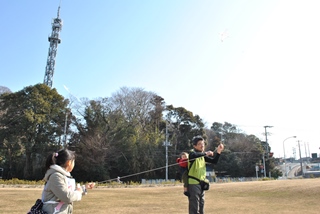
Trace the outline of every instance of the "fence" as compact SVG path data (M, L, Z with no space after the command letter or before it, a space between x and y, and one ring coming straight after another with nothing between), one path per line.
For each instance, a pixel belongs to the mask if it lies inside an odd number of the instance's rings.
M175 183L177 181L174 179L170 179L167 181L164 179L153 179L149 180L145 179L142 179L141 182L141 184L161 184L169 182L171 183Z

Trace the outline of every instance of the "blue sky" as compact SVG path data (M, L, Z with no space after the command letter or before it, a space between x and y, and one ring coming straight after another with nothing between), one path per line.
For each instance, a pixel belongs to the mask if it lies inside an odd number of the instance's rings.
M164 98L167 104L184 107L203 118L209 127L213 122L228 122L236 125L248 134L254 134L263 140L264 126L274 126L268 130L272 134L268 139L276 157L283 157L283 141L288 137L295 135L301 142L302 157L306 153L319 153L319 128L320 114L318 72L320 68L319 52L320 48L319 9L320 3L316 0L224 0L98 0L90 1L62 0L60 14L63 24L60 36L62 41L58 48L53 84L60 94L67 98L71 95L78 97L86 97L91 99L110 96L122 87L139 87L156 93ZM49 46L47 38L51 33L51 22L57 15L60 0L2 0L0 4L1 31L0 38L0 85L5 86L15 92L27 86L43 82ZM296 139L288 139L285 143L286 157L293 156L293 148L296 148L296 158L299 154ZM221 42L221 33L228 36Z

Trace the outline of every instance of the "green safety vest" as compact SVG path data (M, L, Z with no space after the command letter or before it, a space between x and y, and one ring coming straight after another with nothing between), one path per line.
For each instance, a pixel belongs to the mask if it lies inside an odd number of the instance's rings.
M193 160L193 162L188 161L188 175L192 176L199 179L200 180L205 180L206 178L206 163L204 157L205 156L201 157L200 157ZM196 180L189 177L188 180L189 184L199 184L199 181Z

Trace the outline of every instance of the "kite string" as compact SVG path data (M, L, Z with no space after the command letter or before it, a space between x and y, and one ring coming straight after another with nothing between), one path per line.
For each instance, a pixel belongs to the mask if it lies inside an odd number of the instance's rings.
M178 163L174 163L176 164L171 164L167 166L164 166L148 170L132 174L116 178L103 181L97 182L100 183L104 183L120 179L121 177L121 179L130 177L146 173L159 170L164 168L174 166L180 164Z
M180 164L178 163L173 163L175 164L171 164L167 166L164 166L148 170L132 174L116 178L106 180L98 182L98 184L100 183L104 183L113 181L118 180L121 178L121 179L130 177L146 173L159 170L167 167L171 167ZM192 161L196 159L197 158L192 158L194 159L189 159L189 161ZM215 148L215 151L214 149L213 153L217 151L217 148Z

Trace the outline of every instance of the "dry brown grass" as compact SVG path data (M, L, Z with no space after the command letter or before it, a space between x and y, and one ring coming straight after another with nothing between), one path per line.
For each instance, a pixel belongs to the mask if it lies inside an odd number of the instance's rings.
M298 180L291 180L265 181L234 183L228 183L212 184L210 190L206 192L206 197L205 210L207 214L230 214L228 213L250 214L283 213L281 214L304 213L313 214L320 213L320 179L302 179ZM182 193L182 186L153 187L115 188L96 188L89 191L88 195L83 198L81 202L75 202L74 214L95 214L110 213L115 214L119 213L132 214L136 213L147 214L165 214L188 213L188 203L187 198ZM0 213L4 213L21 214L26 212L41 194L41 188L12 188L4 187L0 189Z

